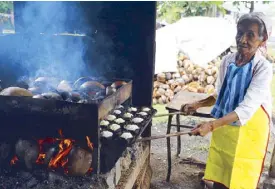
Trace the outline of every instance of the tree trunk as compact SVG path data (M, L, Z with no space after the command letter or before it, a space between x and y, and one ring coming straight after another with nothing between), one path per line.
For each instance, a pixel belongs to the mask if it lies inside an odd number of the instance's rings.
M250 4L250 12L251 14L254 10L254 1L251 1Z

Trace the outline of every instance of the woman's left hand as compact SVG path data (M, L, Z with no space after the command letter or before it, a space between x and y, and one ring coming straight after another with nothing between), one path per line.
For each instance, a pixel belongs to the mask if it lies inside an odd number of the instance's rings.
M191 130L192 135L197 135L204 136L208 134L208 133L213 131L213 122L206 122L199 124L197 127Z

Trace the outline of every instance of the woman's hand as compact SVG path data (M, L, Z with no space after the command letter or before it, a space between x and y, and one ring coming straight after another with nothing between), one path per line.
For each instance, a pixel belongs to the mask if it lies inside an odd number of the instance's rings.
M193 135L197 135L204 136L208 134L208 133L213 131L214 128L213 123L214 122L209 121L211 122L205 122L200 124L195 128L191 130L191 134Z
M191 104L185 104L181 106L181 111L183 114L184 115L193 115L199 107L198 103L193 103Z

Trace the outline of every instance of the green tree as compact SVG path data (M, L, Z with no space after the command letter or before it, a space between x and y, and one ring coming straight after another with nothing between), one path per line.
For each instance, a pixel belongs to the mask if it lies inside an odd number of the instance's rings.
M246 8L248 8L250 13L254 11L255 6L255 2L258 2L256 1L235 1L234 0L233 5L238 7L238 9L240 5L243 4L244 4ZM272 1L260 1L264 4L267 4L271 2Z
M157 2L157 8L158 18L167 21L165 22L171 23L175 22L181 18L181 17L196 16L200 16L204 15L209 11L211 11L215 6L219 12L225 13L224 12L224 10L222 6L223 2L221 1L175 1L177 2L171 1L161 1Z
M13 2L11 1L0 1L0 13L6 13L6 14L10 13L13 9Z

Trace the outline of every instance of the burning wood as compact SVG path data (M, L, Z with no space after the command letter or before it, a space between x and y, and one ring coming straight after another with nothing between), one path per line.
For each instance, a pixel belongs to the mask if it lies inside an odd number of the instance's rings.
M91 142L89 137L87 136L86 135L87 144L90 149L93 150L93 146L92 142Z
M62 135L62 130L59 130L60 138L51 138L39 139L36 143L30 140L18 140L15 147L16 156L11 160L11 165L15 165L19 161L24 162L26 167L30 170L36 164L45 165L52 170L56 170L62 168L66 174L75 175L84 175L91 170L92 157L92 153L79 147L75 147L75 140L66 138ZM93 145L90 140L91 139L86 135L87 145L88 149L93 150ZM54 147L58 145L58 149Z
M11 161L10 163L11 165L15 165L18 160L17 156L14 156Z
M92 154L86 150L82 149L78 147L73 147L72 151L70 153L68 161L68 174L71 175L78 176L85 175L89 170L91 166L92 160Z
M28 169L32 169L39 155L39 145L33 141L29 140L25 140L19 139L15 146L15 152L17 157L19 161L24 161L25 164Z

